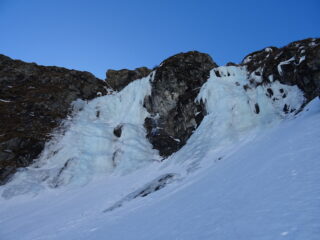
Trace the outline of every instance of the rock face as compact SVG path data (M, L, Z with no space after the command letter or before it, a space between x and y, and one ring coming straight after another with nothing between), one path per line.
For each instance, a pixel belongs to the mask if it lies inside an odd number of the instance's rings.
M167 59L156 69L154 78L151 84L152 88L151 96L147 97L144 104L151 116L145 120L145 127L147 130L147 136L154 148L159 150L160 155L165 157L168 156L182 147L193 132L201 122L205 114L203 103L195 103L195 100L203 83L208 79L211 69L218 66L213 61L209 55L193 51L191 52L178 54Z
M137 68L134 70L123 69L121 70L108 70L106 74L106 81L109 86L113 89L117 91L120 91L131 82L137 79L139 79L147 76L152 70L149 69L145 67L139 67L141 68Z
M294 42L282 48L270 47L263 49L263 50L252 53L245 57L241 64L247 66L250 75L253 79L257 76L261 76L263 82L265 83L278 80L281 83L289 85L297 85L304 93L308 101L312 100L315 97L320 95L320 39L310 39L312 38Z
M72 101L79 99L91 99L99 95L107 94L107 85L119 91L134 80L153 74L151 85L151 95L145 98L144 105L150 115L145 121L144 125L147 132L147 137L155 149L158 149L161 156L166 157L180 149L198 126L206 113L203 103L196 103L195 100L203 84L207 81L211 69L218 67L208 54L194 51L175 55L162 62L154 71L144 67L133 70L107 70L107 82L101 81L88 72L83 72L56 67L46 67L11 59L0 54L0 184L5 182L19 167L27 167L40 154L44 147L45 142L50 139L50 135L69 114ZM241 64L228 63L229 66L246 66L250 83L246 88L253 88L260 84L267 84L277 80L283 84L296 85L304 92L307 102L320 95L320 39L308 39L294 42L282 48L271 47L252 53L245 57ZM114 130L114 135L121 138L122 126L118 125ZM273 96L272 89L267 89L267 96ZM255 111L259 114L259 106L255 105ZM288 112L288 106L283 111Z
M91 73L65 69L65 68L39 66L33 63L27 63L17 60L13 60L3 55L0 55L0 114L1 118L0 131L0 183L4 183L4 181L20 167L28 166L39 154L42 150L46 141L50 138L50 134L67 116L70 111L70 103L78 98L85 99L91 99L101 94L107 94L105 82L94 77Z

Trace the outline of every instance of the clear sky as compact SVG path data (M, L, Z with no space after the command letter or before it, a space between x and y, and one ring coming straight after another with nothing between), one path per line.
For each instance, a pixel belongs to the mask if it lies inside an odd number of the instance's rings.
M181 52L196 50L209 53L218 64L222 65L229 61L240 62L245 55L249 53L271 45L280 47L292 41L313 37L320 37L320 0L233 0L156 0L118 0L112 1L104 0L0 0L0 52L13 58L45 65L54 65L81 70L88 70L104 80L106 69L134 68L142 66L153 67L169 56Z

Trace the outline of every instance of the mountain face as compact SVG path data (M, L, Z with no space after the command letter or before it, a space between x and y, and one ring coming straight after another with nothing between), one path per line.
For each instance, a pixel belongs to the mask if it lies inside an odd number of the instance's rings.
M233 89L231 94L246 94L248 105L245 110L241 108L233 112L235 118L241 117L241 111L251 111L257 116L262 116L265 110L261 104L267 101L263 96L269 98L268 106L276 108L278 115L294 114L300 111L301 107L320 94L320 39L307 39L292 43L282 48L270 47L250 54L239 64L230 64L226 67L220 67L206 54L194 51L175 55L162 62L159 66L152 70L145 68L138 68L134 70L108 70L106 81L99 80L89 73L55 67L46 67L11 59L0 54L0 112L1 116L0 137L0 182L5 183L17 170L36 162L45 147L45 143L52 139L52 132L61 129L62 136L66 130L63 125L68 116L73 116L75 109L81 113L85 103L75 104L76 99L97 101L88 103L96 121L109 121L110 116L103 116L104 103L99 101L98 96L110 96L109 101L118 106L128 105L124 114L132 115L132 119L117 118L116 125L110 126L113 142L117 142L117 147L106 154L112 159L111 169L121 165L121 161L128 151L119 145L131 142L126 133L131 132L149 140L155 150L164 158L181 149L204 120L205 116L218 109L222 115L225 107L207 102L211 90L204 90L211 85L221 92L216 90L217 102L230 92L223 85L228 84L228 89ZM63 162L55 176L59 178L66 169L70 168L73 156ZM130 111L130 103L124 103L123 98L133 102L137 101L137 107L144 113L136 116L136 112ZM291 92L290 88L285 86L296 86L303 92L304 100ZM138 92L129 94L134 98L126 98L126 92L137 91L141 88L146 88L150 83L150 89L142 95ZM115 114L117 110L107 108L107 112ZM138 123L144 125L144 130L134 126ZM109 143L100 147L109 151ZM146 83L139 83L135 80L143 78ZM230 110L231 112L237 107L235 102ZM126 88L128 84L135 87L130 90ZM115 96L112 90L121 91ZM255 95L261 96L251 101ZM218 135L219 125L215 130ZM213 83L207 79L214 79ZM149 143L143 142L145 147Z
M108 70L106 81L99 80L89 73L55 67L45 67L0 56L0 161L1 167L0 206L0 239L10 240L59 239L218 239L223 240L246 239L299 239L318 240L320 225L319 204L320 138L319 53L320 39L305 39L281 48L270 47L248 55L240 64L229 63L225 66L218 66L209 55L193 51L172 56L153 69L139 68L132 70Z

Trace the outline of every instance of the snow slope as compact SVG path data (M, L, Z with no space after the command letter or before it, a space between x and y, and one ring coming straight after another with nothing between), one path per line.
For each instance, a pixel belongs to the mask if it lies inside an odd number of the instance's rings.
M320 235L320 158L320 100L316 99L295 117L294 113L304 102L302 94L296 87L282 85L276 82L268 86L260 85L255 90L243 88L249 83L244 69L233 67L221 67L211 71L211 78L202 88L197 100L205 102L208 114L184 147L163 162L157 161L158 157L144 137L143 120L147 114L142 106L143 99L149 92L149 77L134 82L118 94L95 99L87 104L80 104L81 109L67 125L68 130L48 145L38 164L16 175L13 181L0 189L2 196L0 200L0 239L8 240L15 239L223 239L317 239ZM117 140L112 133L114 128L120 124L124 126L122 136ZM122 153L116 165L112 166L114 154L120 148ZM278 96L276 102L266 95L268 87ZM293 112L285 117L282 110L285 103ZM68 159L76 159L76 165L65 165ZM113 148L105 149L106 144ZM97 106L100 112L97 118ZM285 92L286 98L280 97Z

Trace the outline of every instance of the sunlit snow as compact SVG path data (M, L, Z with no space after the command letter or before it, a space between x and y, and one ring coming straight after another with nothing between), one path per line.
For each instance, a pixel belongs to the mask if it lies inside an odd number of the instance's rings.
M320 158L320 99L315 99L302 112L298 113L305 100L301 91L295 86L283 85L276 81L266 85L250 81L245 68L229 66L213 69L208 80L201 89L196 101L203 101L206 107L207 114L184 147L168 158L162 161L145 137L144 120L148 114L143 107L143 100L151 91L148 77L133 82L122 91L112 95L100 97L88 102L78 101L74 103L74 116L64 124L64 131L57 132L55 138L50 142L37 162L32 166L16 174L11 182L0 188L2 194L0 212L0 239L140 239L217 239L221 240L276 239L301 239L316 240L320 234L320 216L319 212L320 196ZM113 130L122 125L121 137L114 136Z

